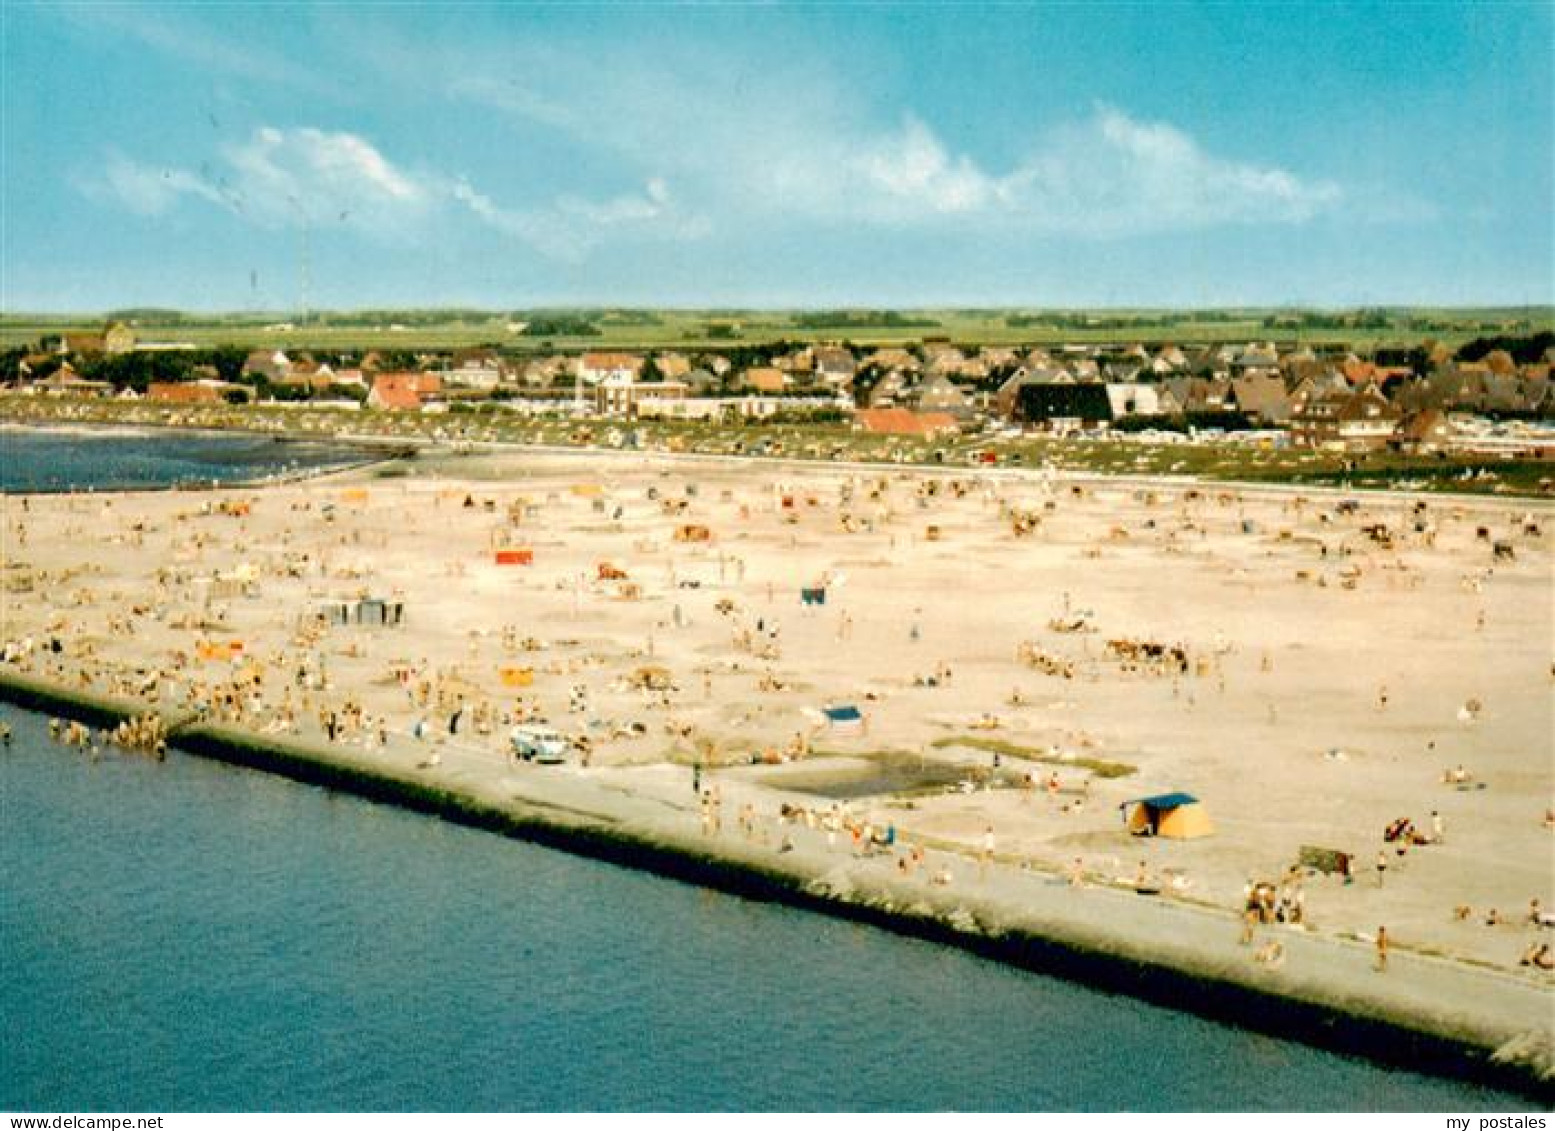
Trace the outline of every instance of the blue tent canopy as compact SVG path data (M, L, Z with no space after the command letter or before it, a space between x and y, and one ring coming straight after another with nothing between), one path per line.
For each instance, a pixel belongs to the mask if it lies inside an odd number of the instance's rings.
M823 709L826 716L831 722L849 722L862 720L862 715L856 706L849 706L829 707Z
M1191 795L1179 792L1165 794L1133 799L1120 803L1119 808L1137 804L1142 804L1154 809L1162 810L1176 808L1186 805L1196 804L1199 800Z

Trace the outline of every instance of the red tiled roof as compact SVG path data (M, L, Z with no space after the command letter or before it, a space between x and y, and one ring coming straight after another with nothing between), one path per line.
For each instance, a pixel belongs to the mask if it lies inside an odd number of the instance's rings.
M916 413L900 408L860 409L855 416L855 421L863 430L874 433L913 435L929 435L940 431L955 430L957 426L954 417L949 414L936 412Z
M418 411L421 407L421 400L416 382L417 374L394 374L375 377L369 397L375 407L392 410Z

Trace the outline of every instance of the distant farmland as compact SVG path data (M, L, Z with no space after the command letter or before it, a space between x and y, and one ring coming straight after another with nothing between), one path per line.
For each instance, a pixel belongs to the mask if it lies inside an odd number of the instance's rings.
M848 341L860 346L913 344L936 339L975 347L1144 342L1148 344L1263 340L1314 345L1352 345L1363 350L1382 345L1412 345L1428 339L1454 345L1490 333L1526 333L1555 328L1555 307L1445 310L1390 308L1382 311L1317 313L1264 309L1197 311L1120 310L1073 311L1011 310L810 311L570 310L508 315L482 312L394 311L380 318L345 313L251 316L204 316L154 311L121 314L142 342L187 342L202 347L221 345L320 351L361 349L438 350L484 345L516 352L577 351L587 349L714 349L784 340L796 342ZM18 348L64 332L99 332L114 315L73 316L16 314L0 316L0 348ZM531 322L537 331L511 332L511 319Z

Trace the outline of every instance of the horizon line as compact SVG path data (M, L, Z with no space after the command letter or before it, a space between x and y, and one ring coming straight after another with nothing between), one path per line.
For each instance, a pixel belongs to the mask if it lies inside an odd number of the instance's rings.
M310 309L269 308L265 309L200 308L138 304L110 307L0 310L0 320L106 317L140 312L224 319L285 318L306 323L323 318L381 313L418 313L456 312L501 318L521 313L627 312L712 315L840 313L857 314L905 314L954 312L1000 314L1016 313L1035 314L1357 313L1362 311L1411 312L1545 312L1555 316L1555 299L1540 302L1481 302L1452 304L1372 301L1336 304L1288 302L1272 304L1247 303L1168 305L1135 304L1085 305L943 303L911 305L869 304L767 305L663 305L593 302L500 306L467 305L458 303L419 305L380 305Z

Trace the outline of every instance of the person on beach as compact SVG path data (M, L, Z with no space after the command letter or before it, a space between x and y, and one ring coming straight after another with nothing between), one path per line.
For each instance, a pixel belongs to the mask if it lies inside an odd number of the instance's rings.
M1375 969L1379 972L1385 972L1387 968L1389 941L1385 926L1379 926L1375 939L1376 957L1377 963Z
M979 878L985 878L995 850L995 835L993 825L988 825L985 831L982 844L982 848L979 858Z
M1550 970L1555 969L1555 956L1549 943L1537 942L1530 944L1523 953L1519 964L1525 966L1532 966L1544 970Z
M1239 939L1239 945L1250 945L1254 939L1256 928L1260 921L1261 915L1257 906L1250 903L1244 911L1242 918L1243 927Z
M1377 886L1380 888L1384 886L1385 875L1388 867L1388 862L1385 850L1379 850L1376 862L1377 882Z
M1253 957L1255 961L1271 968L1276 968L1283 964L1284 958L1284 951L1283 944L1277 940L1270 940L1256 950Z

